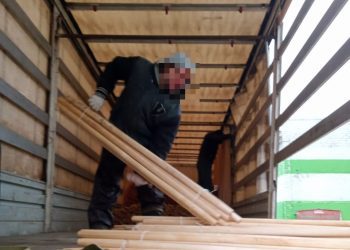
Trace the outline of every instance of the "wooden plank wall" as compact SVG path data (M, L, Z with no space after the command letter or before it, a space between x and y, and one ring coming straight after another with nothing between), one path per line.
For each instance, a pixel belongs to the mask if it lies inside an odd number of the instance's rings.
M0 2L0 172L2 176L13 176L17 181L22 179L27 180L24 186L17 183L8 183L6 178L1 178L0 210L7 213L1 213L6 220L1 220L0 235L7 235L43 232L45 185L47 149L47 138L49 85L51 8L45 1L39 0L18 0ZM86 225L86 211L93 184L93 177L96 170L101 148L100 144L87 133L58 112L56 151L55 185L52 208L52 230L74 230ZM85 101L94 91L95 81L68 39L59 40L59 62L58 89L62 94L75 97L80 100ZM23 219L20 211L30 209L31 221L24 226L20 226ZM109 116L110 106L106 104L101 112L105 116ZM33 195L37 198L31 200L23 200ZM17 216L10 216L13 212Z
M233 195L232 199L234 207L238 208L243 213L242 216L247 216L260 217L267 212L267 202L259 205L259 214L255 214L256 209L246 209L250 203L249 201L255 202L254 197L267 191L267 181L266 172L242 184L240 182L251 173L268 158L268 138L270 137L265 138L269 127L268 120L268 109L262 108L268 97L268 84L264 80L265 73L267 72L267 61L265 55L258 60L256 73L252 75L246 85L246 89L236 98L231 108L234 122L238 125L236 140L234 151L236 152L232 175L233 179L232 188L233 186ZM257 95L256 92L260 86L261 89Z
M232 165L231 158L231 140L225 140L219 147L213 166L213 184L218 186L218 197L229 205L231 205L232 194L231 189L231 169Z
M44 88L19 67L12 59L1 50L0 53L0 78L25 97L39 108L44 111L46 110L47 94ZM45 126L30 115L15 105L9 100L1 96L0 99L0 121L1 125L8 127L23 137L40 146L44 146L45 140ZM48 57L38 45L27 34L10 13L5 8L1 3L0 8L0 26L1 30L30 60L40 71L42 74L47 75L48 65ZM34 156L7 144L1 142L1 170L11 172L23 176L42 181L44 173L44 161L38 157ZM26 10L28 15L46 39L49 39L50 16L49 11L42 1L36 1L33 7L29 6L29 1L18 1L22 8Z

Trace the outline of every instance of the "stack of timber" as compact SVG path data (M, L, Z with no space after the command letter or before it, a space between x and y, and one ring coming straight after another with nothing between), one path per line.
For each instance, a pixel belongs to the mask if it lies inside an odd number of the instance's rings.
M201 187L186 176L129 137L101 116L92 111L84 104L63 97L59 99L59 110L72 120L79 124L84 129L99 140L103 146L133 169L150 183L154 185L197 218L210 225L225 225L232 222L238 222L242 219L226 204L206 190Z
M319 249L350 249L350 222L338 221L315 221L293 220L255 219L247 219L243 218L241 222L223 226L204 225L203 222L193 217L152 217L134 216L133 220L138 223L135 225L127 225L117 226L112 230L80 230L78 233L78 244L83 247L91 244L95 244L103 249L193 249L207 249L214 250L218 249L222 250L235 249L239 250L258 249L314 250Z
M78 244L83 247L95 244L104 249L205 249L223 250L230 249L297 249L301 250L324 249L350 249L350 223L338 221L316 221L253 219L240 218L231 208L146 149L130 138L106 120L91 110L83 104L60 98L59 103L60 111L76 122L100 141L104 147L121 159L147 180L189 211L194 217L152 217L134 216L133 220L137 225L120 225L111 230L91 230L85 229L78 232Z

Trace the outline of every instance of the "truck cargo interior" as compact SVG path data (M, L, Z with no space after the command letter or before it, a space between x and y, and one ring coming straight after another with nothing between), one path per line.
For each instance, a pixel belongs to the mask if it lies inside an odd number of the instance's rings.
M47 0L0 0L0 249L205 249L350 249L350 28L350 3L346 0ZM111 224L93 224L93 206L104 206ZM103 173L103 163L114 169ZM162 202L147 200L149 193ZM101 205L104 198L112 207ZM113 181L113 187L108 186L107 179ZM158 98L155 106L150 98Z

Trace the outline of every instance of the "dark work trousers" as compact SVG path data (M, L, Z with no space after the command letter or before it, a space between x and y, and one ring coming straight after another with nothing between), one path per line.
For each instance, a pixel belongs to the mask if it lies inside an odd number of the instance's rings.
M108 151L103 149L100 162L96 173L93 191L88 211L89 224L90 228L112 228L114 224L113 219L112 207L115 202L120 189L119 184L120 179L122 178L125 167L125 163L120 160ZM139 201L141 205L141 211L143 215L161 215L163 210L164 195L154 187L147 185L137 187Z
M212 166L213 160L209 159L199 159L197 167L198 175L198 184L204 188L210 191L214 190L213 189L212 178Z

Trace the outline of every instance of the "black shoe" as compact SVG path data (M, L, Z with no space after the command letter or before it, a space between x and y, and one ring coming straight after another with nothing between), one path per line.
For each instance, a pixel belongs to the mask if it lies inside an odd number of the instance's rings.
M142 215L147 216L159 216L163 215L164 212L163 205L150 205L143 207L141 205L141 211Z
M109 230L111 228L103 224L94 224L96 225L92 225L91 224L90 229L105 230Z

